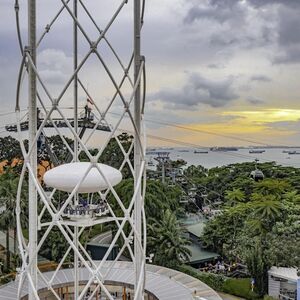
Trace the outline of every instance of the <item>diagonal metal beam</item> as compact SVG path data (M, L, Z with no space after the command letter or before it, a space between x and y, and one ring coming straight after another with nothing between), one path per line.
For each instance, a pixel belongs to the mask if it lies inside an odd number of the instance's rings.
M145 142L143 122L142 118L144 103L140 96L141 84L145 85L144 67L145 63L140 54L140 31L142 26L145 0L130 0L134 5L134 52L127 65L122 61L117 51L109 41L107 37L108 32L124 7L129 0L122 0L102 31L85 4L82 0L56 0L62 4L55 16L46 27L37 43L30 40L32 47L25 48L18 84L18 92L22 84L21 78L25 68L29 71L29 77L32 81L30 87L34 89L31 94L35 99L34 105L37 105L36 96L46 115L38 129L32 120L35 117L31 109L31 127L35 132L31 136L30 148L26 151L20 128L20 116L17 117L19 125L17 127L25 162L21 173L17 199L17 216L18 238L22 260L21 279L18 292L19 296L25 279L27 277L32 300L39 298L36 284L36 271L42 280L46 280L37 268L32 268L41 247L54 227L57 226L69 245L69 246L48 285L55 298L59 299L58 295L52 287L56 275L62 266L70 251L74 251L75 262L74 267L78 272L79 263L85 265L90 275L90 279L84 287L80 295L76 293L78 276L75 276L75 296L78 300L82 299L93 282L97 283L97 288L101 288L109 299L114 299L103 283L111 269L104 272L103 264L107 259L114 245L120 240L123 244L118 255L111 265L112 268L123 252L127 249L136 266L135 279L135 300L140 300L143 294L144 284L144 274L146 250L146 234L144 202L145 192ZM105 191L99 193L101 199L106 200L108 193L112 194L125 217L117 217L111 206L108 205L111 216L103 221L99 220L94 223L114 222L117 227L117 233L99 266L95 264L79 240L79 236L86 230L84 226L74 226L64 220L62 211L71 203L76 203L78 188L92 168L96 168L103 178L108 187ZM37 178L36 169L36 163L31 158L36 156L35 145L40 135L46 135L45 127L48 122L52 122L56 132L72 155L75 162L81 152L85 153L91 164L87 171L82 175L77 184L61 207L55 208L56 189L54 189L50 196L46 195L43 187ZM36 64L34 51L42 44L47 33L61 16L64 10L71 19L74 26L74 67L72 73L58 94L58 98L54 98L51 94L51 85L47 86L43 80ZM100 116L87 138L83 139L78 133L77 127L78 109L78 83L86 94L91 98L87 90L79 79L79 72L94 53L103 67L114 88L112 96L104 111L100 110L96 101L94 101L96 110ZM111 138L115 138L116 142L123 156L118 170L122 171L127 164L135 182L133 195L127 209L123 204L122 200L101 169L96 163L108 144ZM21 192L26 170L28 171L32 187L42 206L35 225L46 230L35 247L35 251L30 251L33 244L31 239L29 245L25 242L22 232L20 217L21 212L20 207ZM98 152L94 157L90 154L87 144L94 137L97 126L102 122L106 123L111 130L104 140ZM121 80L117 82L104 56L98 51L97 47L101 41L105 42L120 66ZM117 135L121 123L127 115L129 119L128 125L132 128L135 138L126 151ZM74 126L66 116L59 105L66 97L67 91L72 83L74 84ZM89 17L99 34L95 42L90 39L84 25L78 20L77 7ZM111 110L118 96L124 105L123 111L113 126L109 124L107 115ZM77 60L77 39L80 32L90 48L79 63ZM53 113L58 113L66 126L63 130L58 128L53 121ZM72 135L74 140L74 150L70 148L64 137L65 130ZM123 86L127 79L130 84L132 91L127 98L123 93ZM43 98L39 96L36 85L37 81L47 97ZM50 214L52 221L41 223L45 212ZM44 103L48 98L52 104L49 111ZM124 230L126 223L131 228L128 237ZM32 10L36 0L27 0ZM134 150L134 166L130 160L130 155ZM131 237L135 237L134 250L131 244ZM17 101L17 110L19 116L19 91ZM30 39L35 38L30 31ZM35 19L30 17L31 22L35 23ZM134 79L130 75L132 70L134 74ZM69 4L73 2L73 10ZM28 14L31 16L35 9ZM34 269L35 274L30 272Z

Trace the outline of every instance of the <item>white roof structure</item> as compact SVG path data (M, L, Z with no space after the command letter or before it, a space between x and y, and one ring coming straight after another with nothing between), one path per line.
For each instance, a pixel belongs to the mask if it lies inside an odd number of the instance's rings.
M87 162L72 162L74 163L63 164L47 171L44 175L44 182L49 186L57 189L63 191L71 193L75 187L79 184L77 191L79 193L92 193L107 189L109 187L108 182L113 186L119 183L122 179L122 175L120 171L114 168L107 165L98 163L94 164Z
M202 282L186 274L170 269L154 265L146 265L146 279L145 290L156 296L160 300L176 300L180 299L189 300L199 299L199 298L210 300L221 300L221 297L212 289ZM132 262L117 261L106 278L106 282L130 286L134 285L135 276L134 271L134 266ZM72 269L64 269L58 271L52 286L56 286L72 285L74 281L73 275L75 271ZM13 300L17 299L17 293L18 281L14 281L0 288L0 300ZM79 271L80 282L88 281L90 274L85 268L80 268ZM47 289L47 285L39 277L38 284L38 290ZM113 262L105 262L103 272L107 271ZM22 297L26 296L28 291L27 282L25 282ZM44 274L46 280L50 280L53 272L42 273Z
M297 282L298 277L297 274L297 270L296 268L292 268L278 267L273 266L268 272L270 276L271 275L280 278L282 278L290 281Z

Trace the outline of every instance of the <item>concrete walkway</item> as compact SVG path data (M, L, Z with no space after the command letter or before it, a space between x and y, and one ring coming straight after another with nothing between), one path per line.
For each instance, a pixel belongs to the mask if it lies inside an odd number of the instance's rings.
M96 236L89 241L95 243L96 243L100 245L106 244L110 244L112 240L112 233L109 229L109 231L104 232Z

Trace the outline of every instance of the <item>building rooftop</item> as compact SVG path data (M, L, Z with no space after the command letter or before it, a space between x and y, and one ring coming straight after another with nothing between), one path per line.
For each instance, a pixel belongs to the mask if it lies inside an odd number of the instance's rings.
M292 268L278 267L273 266L268 272L270 276L271 275L280 278L282 278L290 281L297 282L298 277L297 274L297 270L296 268Z
M201 247L195 244L192 244L186 247L191 251L190 263L193 264L209 261L214 260L212 259L216 259L221 256L220 255L216 253L202 249Z
M187 226L186 225L186 230L190 233L199 238L202 236L205 225L205 222L203 221L201 222L199 222L199 223Z

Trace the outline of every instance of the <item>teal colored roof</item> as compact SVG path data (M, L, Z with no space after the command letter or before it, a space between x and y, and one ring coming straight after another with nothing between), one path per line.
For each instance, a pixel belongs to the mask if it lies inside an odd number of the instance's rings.
M191 251L190 263L197 263L209 261L217 258L221 256L220 255L216 253L202 249L198 245L194 244L190 245L186 247Z
M185 216L185 217L180 219L180 223L183 225L187 225L186 226L195 224L201 222L203 220L203 216L198 214L190 214L189 216Z
M192 225L186 226L187 231L197 237L201 237L202 236L205 225L205 221Z

